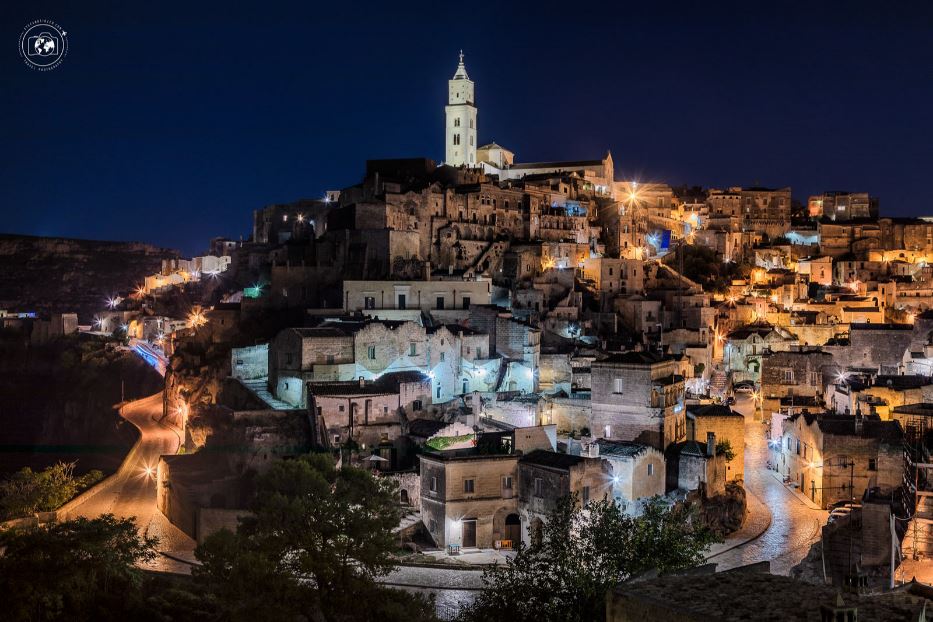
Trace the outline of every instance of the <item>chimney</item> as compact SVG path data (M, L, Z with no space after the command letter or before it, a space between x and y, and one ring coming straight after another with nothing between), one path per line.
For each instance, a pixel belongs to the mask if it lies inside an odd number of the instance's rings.
M707 456L711 457L715 456L716 437L714 432L707 432Z
M360 376L359 379L359 387L361 387L361 388L365 386L365 381L363 376Z

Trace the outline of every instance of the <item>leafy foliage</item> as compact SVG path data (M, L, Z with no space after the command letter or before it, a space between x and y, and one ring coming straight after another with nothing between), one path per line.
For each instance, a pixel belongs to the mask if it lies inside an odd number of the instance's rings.
M475 434L466 434L462 435L445 437L435 437L430 439L425 443L430 447L437 450L443 450L451 446L473 440L475 440Z
M750 266L731 262L723 262L721 256L714 250L706 246L692 245L679 245L675 252L671 253L664 258L664 262L674 268L678 268L680 259L679 254L683 252L683 275L695 282L702 285L707 292L724 293L731 283L732 279L747 278L750 273Z
M5 519L17 518L33 514L38 511L51 511L57 509L81 491L101 480L103 475L100 471L94 470L81 477L74 477L75 462L68 463L60 462L38 473L27 467L11 475L0 483L0 515Z
M715 451L716 456L724 456L727 462L731 462L735 457L735 453L731 445L730 441L726 439L721 441L716 444Z
M707 530L695 526L691 514L681 509L669 509L658 501L650 502L640 517L627 516L613 500L594 501L581 508L574 497L567 497L559 501L544 522L540 538L529 547L520 549L517 555L505 565L490 568L483 577L487 588L461 617L465 622L495 619L516 622L529 622L602 620L605 613L605 596L608 590L628 578L653 569L663 573L695 565L702 560L702 552L714 539Z
M400 519L395 484L354 467L336 470L330 456L314 454L299 459L279 462L257 481L258 492L250 518L242 519L236 534L225 530L208 537L195 553L203 565L195 571L196 578L212 591L225 608L227 620L286 619L301 615L314 620L404 620L413 622L434 619L430 602L379 586L374 580L388 573L394 565L392 555L396 544L392 531Z
M5 551L0 557L0 602L4 603L3 616L5 620L99 620L120 619L118 612L126 610L128 596L138 591L142 575L135 567L136 563L154 558L156 539L140 536L132 520L116 518L110 514L91 520L82 518L53 525L46 529L36 528L0 532L0 547Z

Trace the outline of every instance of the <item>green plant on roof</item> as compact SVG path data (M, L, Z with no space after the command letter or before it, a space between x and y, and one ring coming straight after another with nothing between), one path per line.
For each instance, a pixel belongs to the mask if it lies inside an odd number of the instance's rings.
M439 437L430 438L426 443L430 447L437 450L445 450L451 446L473 440L475 435L471 433L457 436Z

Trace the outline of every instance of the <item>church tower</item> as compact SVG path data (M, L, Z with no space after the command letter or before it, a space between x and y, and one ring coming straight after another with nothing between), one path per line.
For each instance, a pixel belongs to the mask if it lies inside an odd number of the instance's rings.
M464 56L461 50L459 57L459 64L455 74L449 82L449 93L448 104L445 108L446 118L446 137L445 164L453 166L476 166L477 130L476 126L477 112L474 96L474 84L468 77L463 60Z

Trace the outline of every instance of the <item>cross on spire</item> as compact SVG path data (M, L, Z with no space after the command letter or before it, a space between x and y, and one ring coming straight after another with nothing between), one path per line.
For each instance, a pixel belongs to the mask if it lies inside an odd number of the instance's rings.
M459 53L459 64L462 65L463 65L464 59L464 54L462 50L462 48Z

